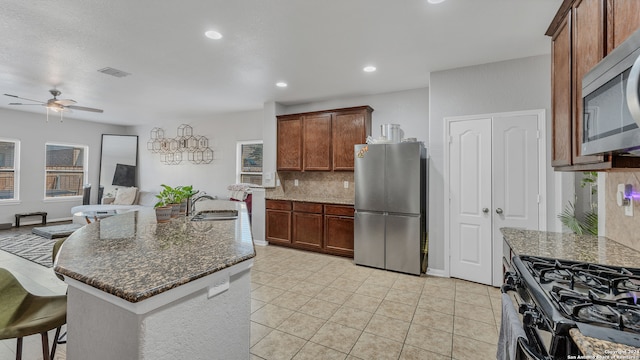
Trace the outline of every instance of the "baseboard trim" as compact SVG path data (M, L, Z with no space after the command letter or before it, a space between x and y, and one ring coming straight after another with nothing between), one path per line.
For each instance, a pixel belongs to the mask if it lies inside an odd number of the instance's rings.
M444 270L439 269L427 268L427 270L426 274L432 276L440 277L444 277L448 278L449 277Z
M255 239L253 240L255 245L260 246L265 246L269 245L268 241Z

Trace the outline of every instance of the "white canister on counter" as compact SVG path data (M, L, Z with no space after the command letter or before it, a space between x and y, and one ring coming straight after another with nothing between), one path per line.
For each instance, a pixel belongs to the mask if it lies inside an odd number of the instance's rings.
M387 139L390 143L400 143L402 139L400 125L398 124L382 124L381 127L381 135Z

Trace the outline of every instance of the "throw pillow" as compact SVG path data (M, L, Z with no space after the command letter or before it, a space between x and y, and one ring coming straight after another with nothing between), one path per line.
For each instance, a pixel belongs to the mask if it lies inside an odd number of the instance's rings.
M131 187L129 188L118 188L115 199L113 203L115 205L132 205L136 199L137 191L137 187Z

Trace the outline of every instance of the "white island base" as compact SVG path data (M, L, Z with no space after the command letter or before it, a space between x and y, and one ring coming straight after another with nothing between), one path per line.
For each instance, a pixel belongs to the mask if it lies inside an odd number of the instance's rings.
M133 303L67 277L68 289L68 331L67 360L158 359L207 359L249 359L250 337L250 270L254 259L250 259L138 302Z

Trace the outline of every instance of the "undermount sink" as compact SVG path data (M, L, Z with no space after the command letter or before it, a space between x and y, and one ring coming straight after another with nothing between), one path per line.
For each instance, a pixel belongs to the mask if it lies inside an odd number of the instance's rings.
M206 210L199 212L190 219L192 221L207 221L228 220L236 220L238 217L238 210Z

